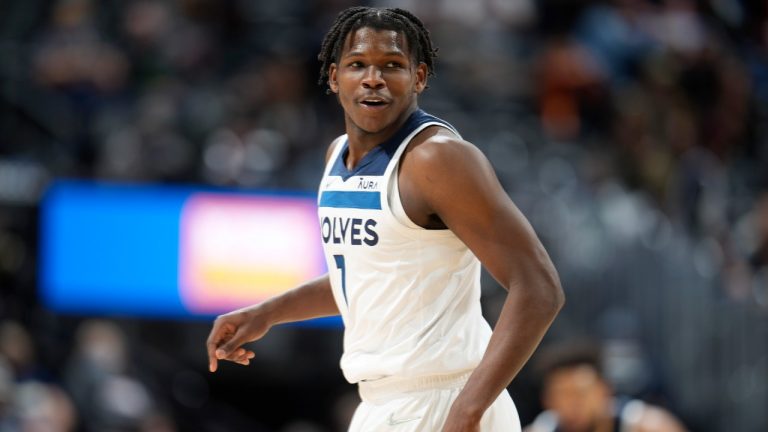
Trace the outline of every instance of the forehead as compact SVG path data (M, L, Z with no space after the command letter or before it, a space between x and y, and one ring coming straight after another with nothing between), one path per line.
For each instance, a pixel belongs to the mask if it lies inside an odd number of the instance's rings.
M392 30L378 29L370 27L363 27L349 33L342 48L340 55L343 56L353 54L365 54L373 52L398 53L407 56L409 55L407 42L402 32Z
M595 370L591 367L587 365L582 365L558 369L551 372L546 380L546 385L551 388L556 387L569 387L585 389L591 388L600 383L600 378Z

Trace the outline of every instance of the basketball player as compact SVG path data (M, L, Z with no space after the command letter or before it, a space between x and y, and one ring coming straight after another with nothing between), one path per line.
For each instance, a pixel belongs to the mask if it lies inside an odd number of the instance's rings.
M546 410L525 428L525 432L682 432L686 429L672 414L661 408L636 399L619 398L614 395L610 385L603 375L599 352L595 347L585 344L572 345L568 344L549 348L539 361L543 380L542 403Z
M340 365L347 380L358 385L362 401L351 422L350 431L520 431L516 408L505 389L528 359L565 301L556 271L530 225L502 189L487 159L449 124L418 109L417 100L434 68L435 53L428 32L417 17L404 10L354 7L341 12L322 42L320 83L326 82L344 109L346 132L330 145L318 200L321 232L329 273L262 303L217 317L207 342L211 371L216 371L219 359L247 365L255 354L241 345L260 338L275 324L339 314L345 323L344 350ZM494 332L480 314L480 262L509 292Z

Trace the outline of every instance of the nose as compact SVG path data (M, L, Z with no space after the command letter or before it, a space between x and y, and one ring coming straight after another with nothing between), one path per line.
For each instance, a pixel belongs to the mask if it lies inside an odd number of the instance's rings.
M362 82L363 87L369 89L380 89L385 86L385 82L383 78L381 70L377 67L373 65L366 67L364 76Z

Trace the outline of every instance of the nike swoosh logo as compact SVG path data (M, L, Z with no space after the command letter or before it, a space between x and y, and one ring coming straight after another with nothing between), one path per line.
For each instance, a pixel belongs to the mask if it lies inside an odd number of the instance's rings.
M416 417L400 419L395 419L394 417L394 413L391 413L387 421L389 426L394 426L405 423L421 419L421 417Z

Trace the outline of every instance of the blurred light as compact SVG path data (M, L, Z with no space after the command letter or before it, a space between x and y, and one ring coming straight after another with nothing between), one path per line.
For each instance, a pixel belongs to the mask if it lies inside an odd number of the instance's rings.
M698 242L694 247L692 256L694 267L698 274L703 277L710 279L718 275L722 266L724 259L724 255L721 247L717 241L711 237L707 237Z
M37 203L48 181L49 173L41 164L32 162L19 162L4 160L0 160L0 202L4 202L12 204L28 205Z
M44 304L55 311L68 313L125 314L144 316L209 316L256 303L325 272L325 261L322 253L315 198L309 195L266 193L244 193L151 185L124 185L67 181L57 181L48 192L42 205L39 281Z
M607 268L611 263L613 255L612 244L609 243L604 234L595 224L585 224L573 230L569 234L567 246L565 253L569 264L573 265L582 270L599 272Z
M179 257L179 289L182 302L191 313L213 314L247 305L293 287L322 273L324 269L322 256L313 239L320 239L314 200L280 197L224 195L211 193L197 193L187 198L181 211Z
M541 165L539 173L539 183L542 190L549 195L555 195L563 198L573 193L577 184L577 177L576 172L571 163L559 157L552 157L545 160Z
M749 365L743 365L732 372L728 380L727 394L732 401L737 403L742 402L752 397L758 390L757 374L754 368Z
M244 162L245 154L241 140L234 132L229 129L219 129L211 135L206 145L204 152L203 159L206 171L206 177L211 181L217 184L222 184L234 180L241 169Z
M653 217L652 219L650 207L639 195L626 192L617 184L609 184L601 190L600 216L606 227L609 235L624 244L629 244L635 241L652 229Z
M147 415L151 407L151 399L149 394L142 384L131 378L120 376L114 376L106 379L101 385L98 400L104 405L103 408L116 415L136 421Z
M649 249L655 251L659 251L667 247L671 244L674 232L672 224L664 214L657 210L651 210L649 215L652 219L649 223L649 228L643 235L641 239L643 245Z
M491 139L488 148L488 159L493 162L494 168L502 174L511 175L517 174L524 170L529 164L529 153L526 144L520 136L511 132L505 131L498 134Z
M628 338L622 339L610 339L604 342L604 347L603 358L605 366L605 371L606 375L619 393L624 394L640 394L649 384L651 374L644 353L640 344L637 340Z

